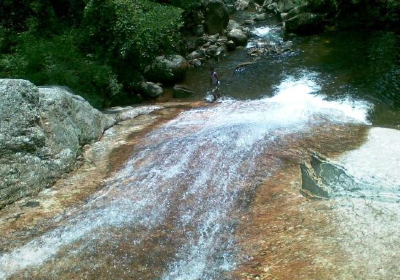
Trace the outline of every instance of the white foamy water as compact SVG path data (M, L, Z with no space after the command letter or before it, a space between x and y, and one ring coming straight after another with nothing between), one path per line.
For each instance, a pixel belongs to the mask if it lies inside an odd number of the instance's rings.
M257 47L259 48L264 47L267 45L271 45L272 46L278 44L284 44L284 41L282 40L281 29L279 28L272 28L268 26L263 26L265 27L258 27L254 28L251 32L255 37L250 39L247 44L246 47L247 49Z
M264 27L255 28L252 32L254 34L259 37L265 37L270 33L271 29L270 27L266 26Z
M107 186L90 200L87 205L76 214L72 211L65 225L44 235L13 251L0 256L0 279L5 279L14 273L25 269L32 270L37 269L51 258L71 258L81 250L90 247L96 250L96 243L118 242L117 238L106 232L108 227L129 227L149 231L169 220L171 236L179 236L184 242L179 246L162 275L162 279L220 279L221 274L235 267L234 233L235 227L231 217L236 211L238 197L245 187L253 185L259 157L267 151L269 146L277 142L284 144L284 137L310 131L314 125L334 123L354 123L367 124L369 104L361 101L345 100L328 101L320 92L321 88L313 75L309 74L300 79L287 78L277 86L275 95L258 100L241 101L227 100L215 106L187 111L144 137L134 153L122 169L109 179ZM262 175L267 176L280 165L277 158ZM70 252L68 246L78 241L81 247ZM139 236L130 242L138 244L142 241ZM68 253L59 254L61 249Z

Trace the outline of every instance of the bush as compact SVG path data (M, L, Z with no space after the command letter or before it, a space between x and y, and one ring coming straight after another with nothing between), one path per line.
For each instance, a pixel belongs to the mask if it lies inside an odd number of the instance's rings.
M76 46L75 40L76 36L69 34L56 36L50 39L39 38L29 33L24 33L19 35L18 44L14 53L10 54L4 55L0 62L0 77L27 79L38 85L62 85L67 86L90 102L95 107L100 108L109 105L113 99L117 98L121 91L121 86L117 81L116 77L109 66L103 65L82 54Z
M114 63L116 59L121 61L117 64L123 64L141 68L141 69L149 63L158 55L168 53L172 53L179 49L180 39L180 29L182 25L182 21L181 16L182 10L171 6L167 6L144 0L91 0L86 7L84 15L83 24L86 31L86 46L89 52L96 53L99 59L103 59L110 63ZM98 46L93 48L90 46Z
M58 85L67 86L77 93L81 95L98 108L115 104L127 103L135 101L133 92L137 84L142 78L141 74L145 66L151 63L156 56L163 54L175 54L181 47L182 9L176 6L157 3L149 0L5 0L0 2L0 62L0 77L28 79L38 85ZM183 8L190 8L196 1L192 0L180 1L172 1L180 3Z

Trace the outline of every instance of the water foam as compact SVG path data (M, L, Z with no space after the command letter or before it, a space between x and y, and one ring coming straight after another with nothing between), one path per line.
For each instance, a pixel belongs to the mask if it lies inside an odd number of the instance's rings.
M308 74L299 79L288 77L277 86L275 95L258 100L239 101L226 100L212 107L190 110L146 136L126 165L108 181L108 186L96 195L92 199L78 214L73 214L66 225L48 233L13 251L0 256L0 279L5 279L16 272L45 263L48 259L57 255L60 250L79 240L84 244L94 244L100 240L108 240L114 237L97 233L99 228L131 226L149 230L163 223L172 210L176 214L174 229L177 234L185 233L187 241L178 251L163 275L163 279L218 279L220 274L235 267L233 227L229 226L229 217L242 186L252 184L251 179L257 167L257 159L270 145L287 135L309 130L314 125L332 122L367 124L368 111L370 107L368 103L347 99L332 101L327 100L325 96L317 94L321 89L315 75Z
M254 34L259 37L265 37L270 33L271 29L270 27L266 26L264 27L255 28L252 32Z

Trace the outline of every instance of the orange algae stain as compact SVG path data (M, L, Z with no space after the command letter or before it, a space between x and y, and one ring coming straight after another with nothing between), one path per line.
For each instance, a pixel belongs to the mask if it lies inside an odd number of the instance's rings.
M290 149L280 147L270 150L265 159L276 156L283 160L280 169L262 183L258 187L247 213L242 215L237 233L238 245L242 253L242 260L232 275L232 279L308 279L336 279L336 275L341 275L341 267L351 258L339 246L340 241L334 210L333 212L334 202L327 200L310 200L300 195L301 179L299 163L308 160L310 152L315 151L330 157L334 157L348 150L356 148L366 140L367 127L349 127L334 126L327 128L323 127L316 129L311 137L298 138L294 137L286 139L289 143Z
M56 222L53 218L64 214L66 210L73 211L81 205L85 204L87 199L93 194L104 187L104 180L121 167L132 153L136 144L140 142L141 137L166 122L174 118L182 111L203 106L204 102L182 103L159 104L165 107L147 115L142 115L130 120L124 121L114 126L117 134L109 139L102 138L99 142L108 142L106 147L110 148L99 152L91 146L84 147L80 166L73 171L57 181L52 187L41 192L35 196L23 199L5 207L0 212L0 253L4 253L22 245L48 231L57 227L62 220ZM38 207L25 207L26 202L31 200L40 202Z

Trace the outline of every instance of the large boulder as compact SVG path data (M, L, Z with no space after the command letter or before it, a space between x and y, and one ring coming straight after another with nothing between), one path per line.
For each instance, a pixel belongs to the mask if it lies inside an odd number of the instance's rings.
M140 89L144 95L145 95L151 98L156 98L162 95L163 93L163 89L160 85L150 82L141 82L140 85Z
M285 23L285 31L290 33L294 33L302 35L312 34L317 33L323 30L324 26L324 18L323 16L319 14L309 13L303 13L288 19Z
M229 31L233 30L234 29L238 29L240 28L240 24L236 22L237 21L230 19L232 20L229 20L228 24L226 29Z
M0 79L0 204L0 208L21 198L38 192L42 189L52 184L54 180L73 168L82 146L98 139L102 136L104 130L114 124L115 119L102 114L81 97L73 94L68 89L59 87L39 88L26 80Z
M225 5L223 1L219 0L209 0L206 5L205 10L205 28L207 33L212 34L220 33L227 27L229 20L229 14Z
M234 5L234 6L237 11L241 11L245 10L249 7L250 1L251 0L237 0Z
M232 29L228 34L228 39L233 41L237 46L245 46L247 43L248 39L244 32L242 30L238 29Z
M179 55L171 55L167 56L161 56L157 57L153 63L145 69L145 76L150 80L154 82L159 82L167 84L172 84L183 80L185 76L188 64L185 58Z

